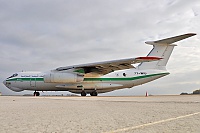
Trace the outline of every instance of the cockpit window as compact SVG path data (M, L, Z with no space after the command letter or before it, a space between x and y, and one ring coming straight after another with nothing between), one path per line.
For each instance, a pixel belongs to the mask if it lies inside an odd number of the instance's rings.
M12 78L18 76L18 74L16 73L11 76L6 79Z

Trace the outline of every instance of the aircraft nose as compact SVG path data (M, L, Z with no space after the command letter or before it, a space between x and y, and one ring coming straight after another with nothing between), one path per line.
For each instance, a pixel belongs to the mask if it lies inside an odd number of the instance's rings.
M6 85L6 80L5 81L4 79L3 84Z

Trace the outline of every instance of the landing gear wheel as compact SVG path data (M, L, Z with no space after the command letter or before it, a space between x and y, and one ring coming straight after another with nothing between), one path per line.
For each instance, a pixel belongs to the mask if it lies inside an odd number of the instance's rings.
M35 91L33 94L35 96L39 96L40 94L40 93Z
M94 91L89 94L92 96L97 96L99 94L95 91Z
M87 95L85 91L82 91L81 94L81 96L86 96Z

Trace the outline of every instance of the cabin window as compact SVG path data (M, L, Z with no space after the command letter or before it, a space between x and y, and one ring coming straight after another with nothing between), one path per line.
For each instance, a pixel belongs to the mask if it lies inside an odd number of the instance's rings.
M7 79L18 76L18 74L16 73L11 76L7 78Z

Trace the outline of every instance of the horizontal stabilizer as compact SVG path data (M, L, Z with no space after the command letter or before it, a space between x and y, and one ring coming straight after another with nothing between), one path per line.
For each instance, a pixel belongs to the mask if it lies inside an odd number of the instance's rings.
M185 34L177 36L164 39L156 41L150 41L144 42L147 44L155 45L156 44L171 44L178 41L185 39L192 36L197 35L194 33L187 33L189 34Z

